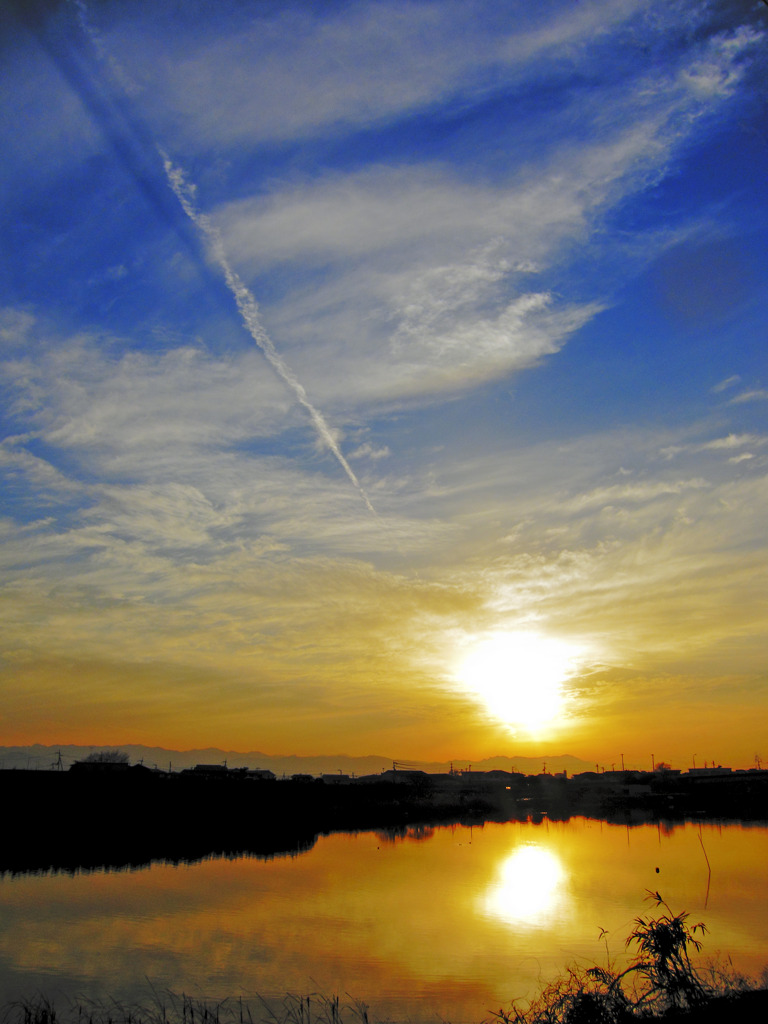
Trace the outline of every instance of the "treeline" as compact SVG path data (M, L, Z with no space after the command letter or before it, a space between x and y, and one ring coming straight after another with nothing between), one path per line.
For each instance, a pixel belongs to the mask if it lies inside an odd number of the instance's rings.
M619 821L679 820L691 817L754 820L768 819L768 772L758 772L700 778L677 774L612 773L612 778L590 773L569 779L552 775L516 776L506 773L472 773L451 779L420 773L392 773L346 784L325 782L309 778L275 781L226 774L220 777L160 773L136 766L119 771L74 772L0 771L0 792L6 812L5 841L0 848L0 873L140 866L158 860L174 862L192 861L215 855L268 857L301 852L312 847L318 834L345 830L402 828L420 824L559 818L584 815Z
M197 778L187 775L159 775L150 772L96 773L13 771L0 772L0 791L6 811L5 841L0 847L0 871L13 873L54 869L72 871L102 867L138 867L154 861L191 862L210 856L249 854L266 858L309 850L319 834L344 830L387 828L427 821L435 824L465 819L484 820L486 804L464 796L437 808L425 793L386 782L370 787L324 785L315 781L266 781Z

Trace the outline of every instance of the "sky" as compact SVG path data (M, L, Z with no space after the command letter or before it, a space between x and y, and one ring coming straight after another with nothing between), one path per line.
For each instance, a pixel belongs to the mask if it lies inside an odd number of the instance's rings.
M569 753L589 760L749 765L768 754L766 653L768 413L768 6L758 0L351 0L319 4L297 0L6 0L0 15L0 189L0 534L0 742L207 746L288 754L380 754L407 761Z

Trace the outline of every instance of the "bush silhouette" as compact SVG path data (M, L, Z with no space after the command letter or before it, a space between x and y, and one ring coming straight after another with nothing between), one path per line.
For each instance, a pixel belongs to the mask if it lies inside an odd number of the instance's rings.
M524 1008L514 1004L507 1010L498 1010L490 1020L502 1024L620 1024L699 1008L717 998L740 995L750 987L746 980L729 969L713 967L703 971L693 965L690 954L701 950L701 942L696 936L706 931L703 923L690 924L686 911L674 915L660 893L648 890L647 897L661 913L656 916L641 916L635 919L634 927L626 941L626 948L636 947L634 959L620 972L609 963L606 967L594 966L585 969L569 968L564 976L545 986L536 999Z

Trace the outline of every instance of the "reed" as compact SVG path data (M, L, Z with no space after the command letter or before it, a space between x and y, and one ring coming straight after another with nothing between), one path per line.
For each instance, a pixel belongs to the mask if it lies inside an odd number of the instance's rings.
M756 984L734 970L730 962L709 962L700 967L693 964L691 952L699 953L703 944L698 937L707 931L703 923L690 924L687 912L674 914L658 892L647 891L647 897L660 912L654 917L638 916L625 944L627 949L634 949L634 955L628 966L617 970L606 945L607 962L605 967L597 965L585 968L571 967L559 978L543 987L538 996L528 1003L517 1002L492 1014L486 1024L630 1024L637 1021L697 1019L696 1013L716 1004L737 1000L756 988Z
M221 1000L204 999L151 988L151 999L141 1003L124 1004L112 999L105 1001L79 998L70 1000L61 1006L55 1006L47 996L41 995L8 1004L0 1013L0 1024L370 1024L368 1005L351 997L343 1003L338 995L327 996L318 992L308 995L287 994L278 1004L269 1003L261 997L232 997Z

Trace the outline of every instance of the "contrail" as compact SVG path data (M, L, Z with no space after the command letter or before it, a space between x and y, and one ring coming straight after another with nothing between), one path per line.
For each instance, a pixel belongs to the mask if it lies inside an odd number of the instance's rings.
M307 410L319 436L334 455L349 479L358 491L369 511L376 515L375 509L353 470L341 451L324 417L309 400L305 388L296 378L278 352L262 324L257 303L253 295L230 264L226 254L220 232L211 222L208 216L199 212L194 204L196 186L187 182L181 169L173 165L167 154L159 150L169 184L186 214L207 241L214 261L222 272L227 286L235 299L237 307L246 328L277 374L294 393L299 403Z
M191 222L208 244L210 252L236 302L237 308L245 327L274 370L307 411L320 439L330 450L361 497L367 509L376 516L376 511L353 470L344 456L324 416L311 402L304 387L281 357L262 324L258 305L254 297L228 260L221 235L208 216L199 212L195 205L196 186L186 181L183 171L174 165L160 147L154 146L162 160L168 184ZM109 103L96 96L79 69L70 67L59 58L64 65L67 76L80 94L85 94L88 106L100 122L107 122L110 127L109 137L119 156L125 159L132 174L155 207L165 214L152 185L141 172L130 146L125 145L121 131L115 131L111 123L113 119ZM128 96L135 88L121 66L108 52L100 36L90 23L87 6L83 0L68 0L76 10L81 31L87 36L100 63L108 68L119 87L118 91ZM135 117L127 116L122 100L117 107L131 135L146 149L151 138L142 125L137 126Z

